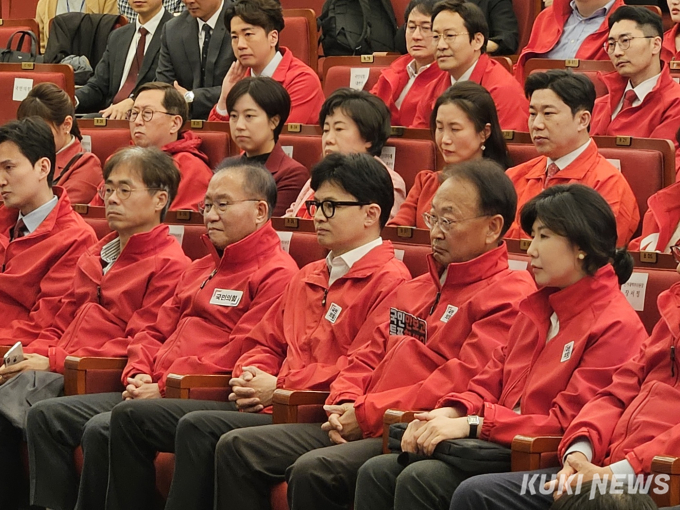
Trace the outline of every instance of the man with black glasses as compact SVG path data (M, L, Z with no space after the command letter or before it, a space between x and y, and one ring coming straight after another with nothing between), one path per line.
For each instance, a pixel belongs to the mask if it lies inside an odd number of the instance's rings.
M156 319L133 337L127 350L128 360L121 379L126 388L123 393L105 393L45 400L32 407L28 415L27 429L34 504L51 508L102 509L105 505L109 459L108 429L112 409L126 400L162 399L168 374L212 373L231 370L244 346L245 335L261 322L265 313L272 307L297 269L295 262L282 250L279 239L269 220L276 198L276 185L268 170L257 164L239 164L217 171L200 206L207 230L204 242L210 251L209 255L195 261L181 275L174 294L161 306ZM73 454L78 445L82 445L84 460L79 485ZM214 365L203 364L202 359L217 353L220 368L211 370ZM228 403L208 402L212 409L231 409Z

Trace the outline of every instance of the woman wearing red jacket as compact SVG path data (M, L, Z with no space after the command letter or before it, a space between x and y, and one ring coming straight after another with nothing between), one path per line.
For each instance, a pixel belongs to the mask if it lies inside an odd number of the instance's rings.
M602 388L609 384L616 369L635 355L646 335L643 325L618 288L632 274L632 259L624 248L617 249L615 218L608 204L597 192L582 184L552 186L527 203L521 211L521 227L533 237L528 251L536 282L542 288L520 303L520 313L510 332L508 345L495 351L486 367L468 385L467 391L443 396L434 411L417 414L406 430L401 443L402 451L422 454L426 458L403 467L397 460L398 455L385 455L369 460L359 471L355 504L356 510L389 508L394 510L447 509L455 489L468 475L441 461L430 458L438 444L449 439L476 438L508 446L516 435L554 435L563 433L580 410Z
M102 180L102 167L99 158L91 152L87 152L81 144L82 136L75 118L75 109L71 98L54 83L40 83L33 88L19 106L17 113L18 120L31 116L37 116L43 118L50 127L53 133L56 147L56 167L54 173L53 185L59 185L67 191L71 203L78 204L87 204L95 197L98 185Z
M243 152L241 156L233 158L245 161L254 161L263 164L273 175L277 188L277 203L272 215L278 218L284 214L288 205L294 201L309 177L309 173L304 166L285 154L278 141L281 132L290 112L291 104L290 96L281 84L270 78L264 77L247 77L236 83L230 91L226 101L232 139Z
M505 169L512 165L498 120L495 104L491 96L482 86L470 81L456 83L437 99L430 121L430 129L444 160L447 165L484 157L497 162ZM411 226L426 229L422 214L430 211L432 198L439 187L441 171L423 170L416 175L415 182L396 216L389 223L390 225Z

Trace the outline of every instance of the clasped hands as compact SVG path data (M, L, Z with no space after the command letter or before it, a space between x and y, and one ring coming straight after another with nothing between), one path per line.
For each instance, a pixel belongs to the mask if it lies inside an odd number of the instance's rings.
M438 444L445 440L465 438L469 436L470 428L466 417L461 417L459 412L455 408L446 407L427 412L416 413L413 420L409 424L402 437L401 446L401 451L431 456Z
M247 412L256 413L261 411L272 404L273 396L277 383L277 377L267 373L256 367L252 366L247 366L242 368L242 373L240 377L232 378L229 383L233 392L229 396L229 401L235 402L238 409L243 412Z
M566 457L563 468L557 474L555 479L545 484L544 488L547 490L552 490L554 499L559 499L563 494L573 492L571 489L590 481L598 474L601 480L608 479L611 481L614 475L609 466L599 467L589 461L583 453L579 452L573 452Z

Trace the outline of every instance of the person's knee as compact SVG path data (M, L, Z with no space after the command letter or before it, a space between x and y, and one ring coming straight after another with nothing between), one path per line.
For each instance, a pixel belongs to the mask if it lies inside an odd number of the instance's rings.
M320 481L327 480L335 474L335 469L338 465L325 450L325 448L308 452L299 457L292 466L288 469L287 475L288 483L292 485L308 482L318 483Z
M51 421L48 417L49 413L49 408L46 404L48 400L43 400L30 407L27 416L27 431L35 428L46 429Z
M84 449L95 447L104 447L108 448L110 421L111 413L102 413L101 415L97 415L89 420L84 426L81 444Z
M216 446L215 451L216 463L221 459L226 459L231 458L239 454L240 449L243 445L243 442L240 437L239 431L235 430L222 435L219 439Z
M115 406L111 411L110 426L112 430L118 428L125 430L129 430L136 422L137 418L137 406L133 404L140 403L133 400L129 400L127 401L123 401Z
M451 503L450 510L463 508L474 507L474 502L477 501L480 495L484 494L485 488L486 486L487 490L491 481L487 476L476 476L463 481L455 490Z

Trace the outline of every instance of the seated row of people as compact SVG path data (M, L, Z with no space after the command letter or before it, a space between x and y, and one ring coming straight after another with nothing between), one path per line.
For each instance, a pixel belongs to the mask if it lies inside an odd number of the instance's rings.
M375 463L395 462L392 456L376 457L381 451L382 414L387 408L444 409L421 415L404 437L404 450L428 454L447 432L435 428L455 415L453 437L477 436L506 445L518 433L562 433L584 404L611 381L613 371L636 354L647 333L618 287L632 272L632 260L624 249L616 250L616 219L604 198L583 185L552 186L523 206L520 223L533 239L529 251L539 292L526 271L510 271L503 236L514 220L518 201L512 182L497 164L481 159L451 167L425 218L433 242L429 273L411 281L390 245L378 237L395 199L385 167L367 155L330 154L312 173L313 198L305 204L316 225L318 242L331 251L326 260L310 264L295 274L268 221L276 189L271 173L249 161L220 171L212 178L202 207L213 253L191 264L176 282L175 294L159 308L157 320L128 338L128 363L122 378L128 385L124 393L23 400L32 402L26 423L32 478L31 503L51 508L149 508L154 498L153 460L157 451L175 451L176 469L167 508L266 507L271 484L288 479L291 508L341 507L352 501L359 472L356 507L379 508L361 496L365 472L369 481L396 472L370 468ZM330 390L326 424L272 425L267 411L275 387ZM233 370L231 403L163 400L167 373L221 373ZM412 464L428 481L424 490L437 492L436 503L402 503L401 482L384 492L369 490L371 497L387 497L386 506L403 508L446 508L456 482L447 473L429 476L430 461ZM126 167L128 148L109 161L104 195L110 220L116 219L125 183L117 180L127 170L139 177L139 167ZM51 367L40 355L0 371L3 381L0 391L14 394L26 385L15 382ZM119 261L107 262L117 233L98 245L102 289ZM148 185L148 193L134 189L159 214L169 194ZM83 444L84 469L78 486L72 450ZM16 451L17 432L2 434L6 451ZM90 290L85 308L106 307ZM92 314L87 317L105 323L112 316ZM73 341L52 340L66 352ZM484 417L476 431L471 428L482 408ZM87 336L73 353L87 352ZM6 419L5 430L18 428Z

